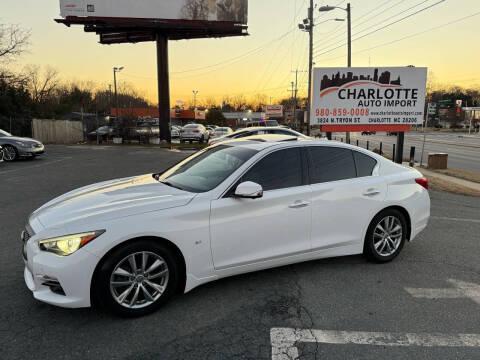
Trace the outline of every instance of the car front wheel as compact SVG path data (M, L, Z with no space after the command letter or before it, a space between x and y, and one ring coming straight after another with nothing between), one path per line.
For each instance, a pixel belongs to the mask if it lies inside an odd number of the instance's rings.
M10 145L4 145L4 151L3 149L4 155L4 160L7 161L13 161L17 159L18 157L18 152L14 146Z
M381 263L392 261L401 251L406 240L407 226L406 220L403 214L399 211L395 209L386 209L375 216L370 225L367 232L364 245L364 254L369 261Z
M167 247L157 241L139 240L128 244L114 251L103 263L97 273L93 288L95 298L102 307L120 316L127 317L134 317L146 315L156 310L176 293L180 283L179 279L181 272L175 254Z

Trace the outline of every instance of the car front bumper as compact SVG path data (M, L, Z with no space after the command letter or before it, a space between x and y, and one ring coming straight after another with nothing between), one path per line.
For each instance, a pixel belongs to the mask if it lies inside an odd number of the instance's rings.
M40 250L37 244L37 240L33 237L24 244L24 257L25 266L24 273L24 279L27 286L32 292L35 299L49 304L67 308L78 308L91 306L90 291L91 280L96 266L99 260L96 256L82 249L69 256L63 257Z
M33 146L25 147L19 147L17 148L19 156L36 156L45 153L45 148L43 144L41 146L37 147Z

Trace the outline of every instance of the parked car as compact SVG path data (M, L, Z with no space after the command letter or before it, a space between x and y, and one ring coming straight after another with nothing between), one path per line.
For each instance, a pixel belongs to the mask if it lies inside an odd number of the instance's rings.
M374 131L364 131L360 134L363 135L374 135L377 133Z
M279 126L279 124L277 120L266 120L262 121L250 121L245 124L246 127L275 127Z
M229 127L219 127L214 130L213 137L216 138L232 134L233 132L233 130Z
M87 138L90 140L96 140L97 138L97 133L100 140L107 140L108 138L113 136L114 132L114 131L113 127L109 126L102 126L95 130L89 133L88 132Z
M44 145L41 142L34 139L22 137L17 137L5 131L0 129L0 144L3 148L3 159L6 161L13 161L21 157L28 157L33 158L44 153L45 151Z
M171 129L171 137L174 138L179 138L180 134L180 132L181 128L177 126L172 126Z
M191 143L194 141L201 143L208 142L210 135L207 129L203 125L199 124L191 124L184 126L180 132L180 142L183 143L187 141Z
M397 136L398 134L398 132L387 132L387 136Z
M225 141L235 139L242 138L255 135L272 134L283 135L288 135L295 136L299 138L309 138L302 134L291 129L280 127L258 127L242 129L236 131L228 135L210 140L209 145L216 144Z
M224 142L198 152L164 172L103 182L72 191L48 202L30 215L22 234L25 282L37 300L68 308L90 307L92 302L123 316L141 316L156 310L175 294L188 292L205 283L232 275L322 258L363 253L370 261L384 263L393 260L401 251L406 242L414 240L427 225L430 214L430 203L427 180L416 170L396 164L372 152L350 145L322 140L294 141L250 141Z

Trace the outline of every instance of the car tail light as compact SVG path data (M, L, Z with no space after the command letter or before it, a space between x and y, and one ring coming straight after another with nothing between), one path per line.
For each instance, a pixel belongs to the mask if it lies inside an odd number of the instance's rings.
M193 133L200 133L200 131L198 130L193 130Z
M423 178L419 178L415 179L415 182L423 187L424 187L427 191L429 187L428 183L428 180L424 177Z
M184 133L186 131L184 130L180 130L180 133Z

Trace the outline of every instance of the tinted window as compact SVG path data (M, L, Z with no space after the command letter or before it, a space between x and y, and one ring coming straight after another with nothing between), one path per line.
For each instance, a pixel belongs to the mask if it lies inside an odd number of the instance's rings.
M247 174L243 176L241 181L251 181L259 184L263 187L264 191L300 186L302 185L302 165L300 149L298 148L294 148L277 151L268 155L261 160L250 169Z
M369 156L353 150L357 171L357 176L360 177L371 176L374 169L377 163L377 161L371 157Z
M259 151L238 146L220 145L200 152L184 160L160 176L159 181L166 183L171 186L177 187L184 190L197 193L209 191L215 188L243 164Z
M348 179L356 177L356 171L354 159L352 151L348 149L322 146L316 147L309 147L309 154L311 163L310 174L310 179L312 184Z

